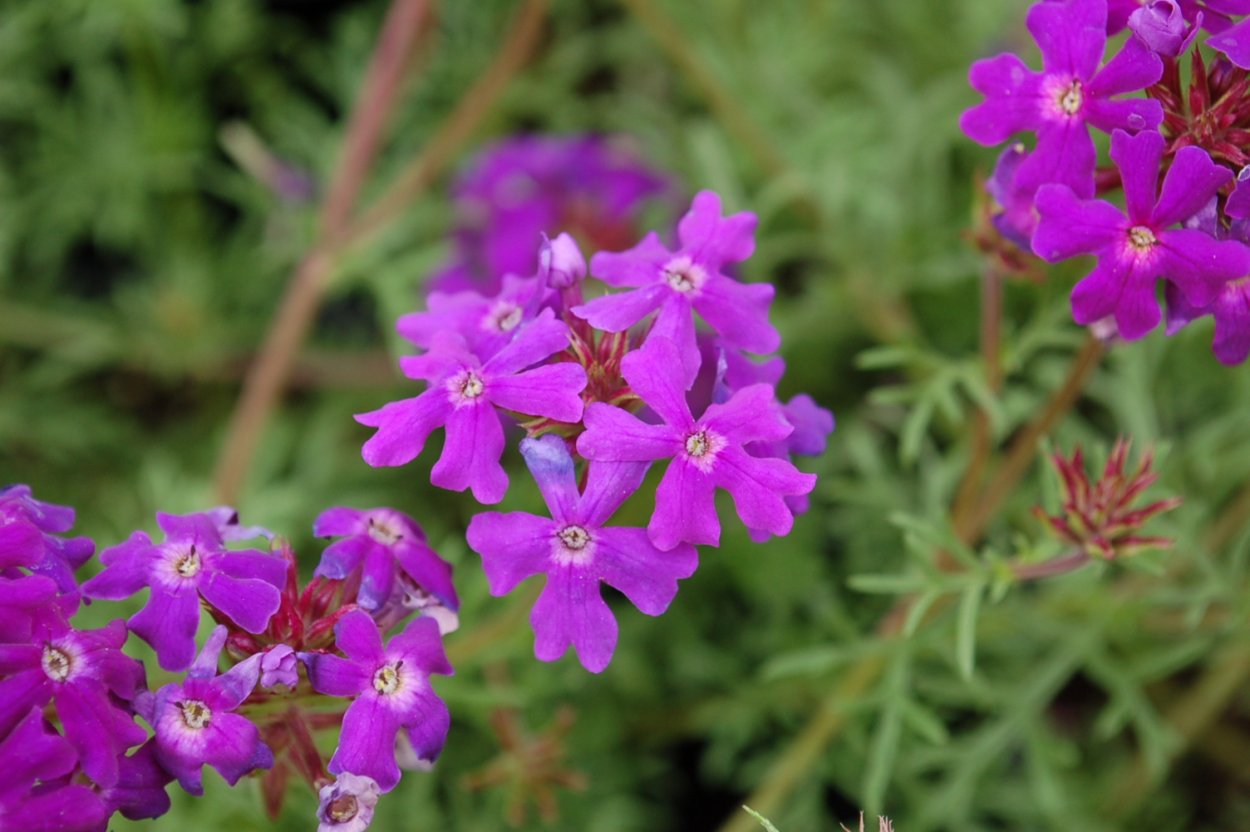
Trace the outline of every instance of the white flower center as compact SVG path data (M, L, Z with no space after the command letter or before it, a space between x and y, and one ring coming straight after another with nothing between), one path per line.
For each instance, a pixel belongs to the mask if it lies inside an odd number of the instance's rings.
M704 431L691 434L687 438L685 444L686 451L690 456L698 458L707 454L711 448L711 444L707 435Z
M43 651L41 661L42 669L48 678L55 682L64 682L70 675L73 669L73 661L69 653L57 647L48 644Z
M572 551L578 551L583 549L591 542L591 536L585 528L577 525L569 525L559 531L557 535L565 548Z
M173 566L178 575L187 578L193 577L198 574L202 566L200 557L194 544L188 551L176 559Z
M394 695L402 686L402 677L400 673L403 662L398 662L391 664L385 665L376 672L373 679L373 687L380 695Z
M460 383L460 393L463 397L471 399L479 396L483 393L484 387L482 380L475 374L469 371Z
M485 329L503 333L510 332L519 325L523 317L523 309L517 304L510 301L499 301L492 305L483 322Z
M670 261L663 267L663 276L666 283L674 290L683 293L689 293L699 289L707 279L706 271L700 266L692 262L691 258L683 256Z
M367 532L372 539L386 546L390 546L402 539L404 535L389 524L382 520L374 518L369 518L367 526Z
M1070 85L1060 88L1056 95L1055 102L1060 111L1070 116L1075 115L1080 112L1083 102L1083 94L1080 80L1074 80Z
M196 730L202 730L210 724L212 716L212 711L204 702L196 700L186 700L179 703L182 720L187 727Z
M1144 252L1150 250L1157 242L1157 238L1151 229L1145 226L1135 226L1129 230L1128 235L1131 244L1133 248L1140 252Z

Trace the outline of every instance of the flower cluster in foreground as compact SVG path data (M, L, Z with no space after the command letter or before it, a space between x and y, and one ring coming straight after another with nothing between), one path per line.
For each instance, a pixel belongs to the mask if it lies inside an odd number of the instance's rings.
M654 232L626 251L595 253L588 266L574 238L566 233L542 244L533 275L502 274L497 292L433 290L426 310L401 317L397 330L423 351L400 362L406 376L426 383L423 392L356 418L377 431L363 446L363 458L374 466L403 465L419 457L433 432L444 431L442 450L430 473L433 485L471 493L484 506L501 502L511 484L502 464L508 427L518 422L525 432L519 449L548 508L548 515L489 512L476 515L468 527L468 543L481 556L492 593L503 596L531 575L546 575L546 584L531 614L538 659L557 660L571 645L585 668L598 673L608 665L616 646L617 623L600 593L600 582L615 587L646 615L662 614L697 565L696 545L718 546L721 529L714 494L728 491L740 519L756 539L788 534L816 480L794 467L792 456L821 454L834 424L832 415L803 394L783 403L776 389L784 368L781 358L754 359L778 350L781 338L768 320L773 287L739 281L733 271L754 252L754 214L723 214L719 196L703 191L679 223L676 246L666 246ZM655 495L646 527L629 524L634 513L621 508L634 495ZM645 484L649 469L664 468L654 490Z
M8 773L0 786L0 829L101 832L115 813L131 819L156 818L169 810L168 784L175 781L190 794L203 795L202 769L210 765L230 784L259 771L269 813L277 815L291 774L301 777L321 796L320 832L357 832L367 827L379 795L396 787L400 766L425 768L439 756L449 728L448 710L430 687L430 674L451 674L440 635L455 626L457 601L449 565L432 550L414 520L392 509L330 509L317 518L316 534L333 538L313 579L301 589L291 548L264 529L241 527L232 509L157 517L160 540L142 531L100 553L103 569L79 586L74 573L95 551L92 540L64 537L74 523L74 510L38 501L24 485L0 489L0 766ZM138 613L93 630L75 623L88 600L120 600L147 589L148 601ZM144 666L123 651L131 635L153 647L166 682L151 686ZM340 728L338 745L327 765L313 740L315 732ZM201 644L198 640L201 611L218 623ZM309 701L325 697L351 700L344 709ZM384 633L410 621L384 646Z
M1166 330L1171 335L1200 316L1214 318L1214 354L1223 364L1241 364L1250 354L1250 149L1250 17L1250 0L1041 0L1028 11L1028 28L1041 50L1042 70L1036 71L1013 53L975 62L969 82L986 100L964 112L961 124L968 137L992 146L1026 133L1036 137L1031 147L1014 140L1002 154L988 188L998 205L993 222L1001 234L1049 263L1092 254L1097 265L1075 285L1071 298L1074 319L1082 325L1098 324L1128 341L1143 337L1165 321L1155 294L1160 279L1165 282ZM1109 163L1100 164L1092 131L1110 134ZM1188 88L1182 86L1181 66L1187 55L1191 67ZM1122 191L1123 208L1098 197Z

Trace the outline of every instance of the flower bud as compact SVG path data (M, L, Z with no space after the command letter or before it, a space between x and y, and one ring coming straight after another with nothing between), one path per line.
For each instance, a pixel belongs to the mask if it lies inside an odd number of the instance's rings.
M1161 55L1174 57L1183 52L1191 40L1188 36L1191 28L1185 19L1179 5L1171 0L1154 0L1133 12L1129 19L1129 27L1138 38L1153 51Z
M567 289L577 284L585 278L587 269L586 262L576 243L569 233L561 233L553 241L544 236L539 258L539 275L549 287L557 289Z

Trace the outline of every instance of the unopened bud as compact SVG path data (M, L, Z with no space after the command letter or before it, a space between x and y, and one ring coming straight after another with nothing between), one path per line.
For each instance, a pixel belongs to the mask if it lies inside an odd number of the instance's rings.
M558 289L567 289L577 284L585 278L587 269L586 261L574 239L567 233L561 233L553 241L544 237L539 258L539 275L548 287Z

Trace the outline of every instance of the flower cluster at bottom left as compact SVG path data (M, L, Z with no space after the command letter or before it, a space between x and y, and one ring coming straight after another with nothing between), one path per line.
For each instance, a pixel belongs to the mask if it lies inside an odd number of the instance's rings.
M312 579L301 587L291 547L265 529L241 526L229 507L189 515L156 515L165 539L157 541L142 531L100 553L103 570L80 585L74 575L96 549L88 538L65 538L74 523L74 510L36 500L27 486L0 488L0 771L0 830L103 831L114 813L133 820L159 817L171 806L165 789L172 781L191 794L203 795L202 768L212 766L231 786L252 773L259 777L267 811L276 816L292 776L304 779L319 797L319 832L359 832L369 825L379 796L397 786L401 768L426 769L440 754L451 721L446 707L430 686L430 674L451 674L441 636L457 626L457 601L449 565L431 548L416 521L393 509L330 508L315 521L315 534L336 539L325 551ZM143 589L150 590L145 607L127 619L89 630L74 623L80 609L95 600L123 600ZM160 669L153 684L144 665L121 649L132 634L152 646ZM338 745L326 761L314 738L318 731L339 730ZM196 652L202 611L217 623ZM341 710L316 701L325 697L343 699ZM232 546L246 540L263 541L263 549ZM388 642L384 636L411 618Z

